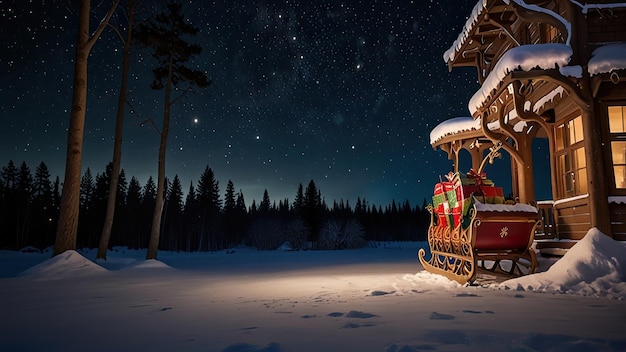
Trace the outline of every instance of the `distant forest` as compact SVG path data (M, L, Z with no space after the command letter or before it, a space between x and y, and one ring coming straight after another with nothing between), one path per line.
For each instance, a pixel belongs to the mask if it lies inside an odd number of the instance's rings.
M254 199L248 208L241 191L236 191L233 182L229 180L222 195L213 171L207 166L195 185L192 181L185 196L178 175L166 182L165 203L161 225L160 250L175 251L213 251L231 248L242 244L264 250L273 250L288 242L293 249L334 249L357 248L365 245L367 241L388 241L425 240L430 217L424 203L421 207L412 207L407 199L401 204L394 201L385 207L368 204L365 199L357 198L354 207L342 200L328 205L312 179L305 188L300 184L293 202L288 199L271 200L266 189L258 205ZM54 245L59 208L61 186L58 175L53 182L46 164L41 161L33 175L25 161L18 167L10 160L0 173L0 248L17 250L27 247L46 248ZM147 248L156 194L156 185L151 176L143 187L134 176L128 180L123 169L120 174L114 222L109 247ZM93 174L89 167L82 175L80 190L80 206L77 248L97 248L104 221L111 171L110 163L102 173Z

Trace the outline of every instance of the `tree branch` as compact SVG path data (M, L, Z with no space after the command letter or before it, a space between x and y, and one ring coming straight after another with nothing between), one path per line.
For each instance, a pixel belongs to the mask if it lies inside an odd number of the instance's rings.
M120 1L121 0L114 0L105 17L100 23L94 34L90 37L85 46L89 52L93 46L100 36L104 29L108 24L116 9Z
M187 88L183 90L183 91L180 95L175 98L171 100L170 105L170 106L174 104L177 101L182 98L188 93L191 91L193 92L194 90L192 86L188 86Z
M149 118L140 123L141 128L142 127L147 123L149 122L152 126L157 132L160 136L162 133L158 127L157 127L152 118Z

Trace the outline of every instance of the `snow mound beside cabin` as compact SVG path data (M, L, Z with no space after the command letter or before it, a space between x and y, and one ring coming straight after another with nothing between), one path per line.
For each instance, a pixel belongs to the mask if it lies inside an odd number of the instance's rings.
M505 281L500 285L505 288L510 289L545 292L555 292L575 294L589 296L605 297L622 300L626 299L626 247L620 242L614 240L601 232L597 228L593 228L559 260L552 265L547 271Z
M91 275L106 272L107 270L99 265L89 260L75 250L68 250L51 258L20 273L20 276L53 279L57 279Z

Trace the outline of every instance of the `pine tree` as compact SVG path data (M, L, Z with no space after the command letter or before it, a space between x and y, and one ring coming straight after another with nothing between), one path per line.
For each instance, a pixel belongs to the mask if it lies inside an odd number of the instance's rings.
M19 248L27 245L29 240L29 236L31 208L31 198L33 183L32 175L30 169L25 162L21 163L19 171L17 191L17 196L15 205L17 210L17 216L15 219L17 227L16 236L16 247Z
M236 244L238 240L237 237L239 222L244 219L238 219L237 212L237 201L235 195L234 185L232 181L228 179L224 200L224 207L223 211L224 217L224 222L225 240L228 245L232 245Z
M259 205L258 211L263 215L267 215L270 211L271 206L270 201L269 195L267 189L265 189L263 195L262 201Z
M172 250L180 250L182 243L181 239L183 232L183 196L182 187L178 175L175 175L170 185L166 203L167 206L166 215L164 222L164 229L165 227L164 236L165 248Z
M304 196L302 183L299 183L298 189L294 200L293 206L293 210L297 215L301 215L302 210L304 206Z
M150 175L143 188L142 201L143 199L142 208L142 228L140 233L139 248L146 248L148 244L150 238L152 222L152 218L154 209L156 202L156 193L157 195L156 185L152 177Z
M239 212L243 214L247 213L246 212L246 208L244 196L242 191L240 190L238 193L236 203L236 207Z
M168 2L167 11L156 15L153 19L139 26L135 38L140 45L153 49L152 55L158 62L158 66L153 70L154 78L151 87L156 90L165 89L164 100L163 126L160 132L161 138L159 149L158 165L157 196L152 221L151 234L146 259L155 259L157 255L163 204L165 169L165 159L166 147L169 130L170 110L172 105L178 98L171 98L172 89L181 89L183 84L188 84L188 88L182 91L188 92L193 86L206 87L210 84L205 73L201 71L191 69L185 65L191 59L201 53L201 46L187 43L184 38L197 34L198 29L185 20L182 11L182 5L178 2Z
M236 207L236 200L235 196L234 185L232 181L228 180L226 188L226 191L224 201L224 214L228 213L235 212L234 211Z
M33 213L35 217L32 222L32 228L33 232L37 237L35 241L37 247L42 248L51 245L50 240L53 235L52 221L55 214L53 196L53 190L49 171L45 163L41 161L35 172L33 184Z
M321 199L321 192L317 188L313 180L310 181L305 191L303 205L302 215L310 230L311 241L316 241L319 235L321 227L323 211L324 210Z
M234 244L241 244L243 236L247 231L249 220L244 197L242 190L239 190L236 200L236 209L235 213L236 223L235 227L236 229L236 234L234 240Z
M196 249L195 244L199 243L200 223L200 215L198 202L196 192L192 181L186 196L183 212L185 227L185 232L187 241L185 244L186 251L190 251Z
M0 175L0 247L3 248L8 247L8 240L4 237L7 232L6 230L7 214L6 215L7 209L6 197L5 186L4 181L1 172Z
M198 181L197 194L201 218L199 250L207 249L212 250L217 249L218 244L219 218L221 207L221 202L219 192L219 183L216 179L212 169L207 166Z
M9 160L8 165L2 168L2 172L1 174L4 181L5 190L15 191L17 187L18 177L18 171L15 165L12 160Z
M155 202L156 198L156 186L152 177L153 176L149 176L149 177L145 185L144 184L143 192L142 196L144 205L150 205Z
M14 247L18 246L15 242L16 238L15 235L18 231L18 227L15 220L17 216L17 208L15 205L17 201L18 175L18 171L12 160L9 160L8 165L3 167L0 175L2 176L4 187L4 202L6 206L5 212L2 214L5 220L2 225L0 236L3 236L2 242L5 247Z
M142 188L138 180L133 176L129 182L126 197L126 214L118 214L118 216L123 215L122 219L125 226L121 243L118 245L125 245L131 248L137 248L141 247L141 234L144 221L142 221L143 216L142 207L143 199L142 192Z
M81 212L83 212L91 207L92 203L93 194L95 189L95 185L91 171L89 167L88 167L83 175L81 179L80 196L80 202Z

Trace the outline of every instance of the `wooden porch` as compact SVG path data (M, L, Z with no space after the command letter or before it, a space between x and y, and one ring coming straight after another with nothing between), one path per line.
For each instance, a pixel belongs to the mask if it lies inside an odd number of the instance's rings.
M541 221L536 228L535 237L536 247L543 255L562 255L586 234L588 230L592 227L590 209L588 202L588 196L584 195L560 201L539 201L537 205ZM609 204L612 235L615 240L626 241L626 200L621 197L609 197Z

